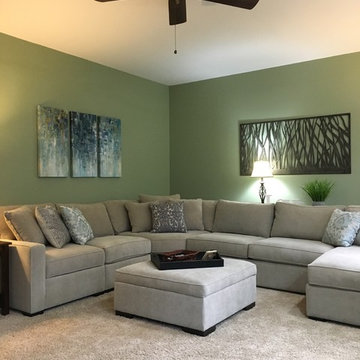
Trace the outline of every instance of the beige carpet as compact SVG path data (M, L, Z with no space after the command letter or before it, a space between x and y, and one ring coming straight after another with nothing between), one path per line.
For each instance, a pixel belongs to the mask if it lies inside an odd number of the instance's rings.
M0 359L38 360L47 359L92 359L97 360L117 359L121 360L136 359L270 359L312 359L321 360L342 359L360 359L360 329L353 327L307 319L305 315L305 297L300 295L258 288L257 306L248 312L240 312L217 326L216 331L204 338L182 332L179 328L141 319L128 319L113 315L113 292L96 297L87 298L47 311L42 315L30 318L14 311L7 316L0 316Z

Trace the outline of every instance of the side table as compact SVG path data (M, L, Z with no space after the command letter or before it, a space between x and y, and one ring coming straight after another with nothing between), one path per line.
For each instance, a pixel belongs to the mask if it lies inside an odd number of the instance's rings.
M6 242L0 241L0 262L1 270L0 272L1 276L0 280L1 286L0 303L1 311L1 315L5 315L9 314L9 247L10 243Z

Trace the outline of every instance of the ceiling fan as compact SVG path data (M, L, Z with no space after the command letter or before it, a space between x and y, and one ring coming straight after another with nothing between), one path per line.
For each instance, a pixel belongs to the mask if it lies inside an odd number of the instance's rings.
M186 0L168 0L169 16L169 25L175 25L180 24L186 22ZM205 1L222 4L236 7L240 8L249 9L249 10L255 7L259 0L205 0ZM118 0L96 0L94 1L103 2L116 1Z

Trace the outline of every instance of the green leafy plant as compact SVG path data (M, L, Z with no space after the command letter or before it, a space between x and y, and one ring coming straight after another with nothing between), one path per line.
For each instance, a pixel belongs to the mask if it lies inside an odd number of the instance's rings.
M309 182L305 184L302 188L309 196L312 200L312 201L319 202L323 202L327 198L335 184L327 180L315 180Z

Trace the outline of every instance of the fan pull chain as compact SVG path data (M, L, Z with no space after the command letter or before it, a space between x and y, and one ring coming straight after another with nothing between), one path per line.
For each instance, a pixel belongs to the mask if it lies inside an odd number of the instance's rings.
M175 23L174 30L174 40L175 46L174 53L176 56L177 52L177 34L176 29L177 31L176 25Z

